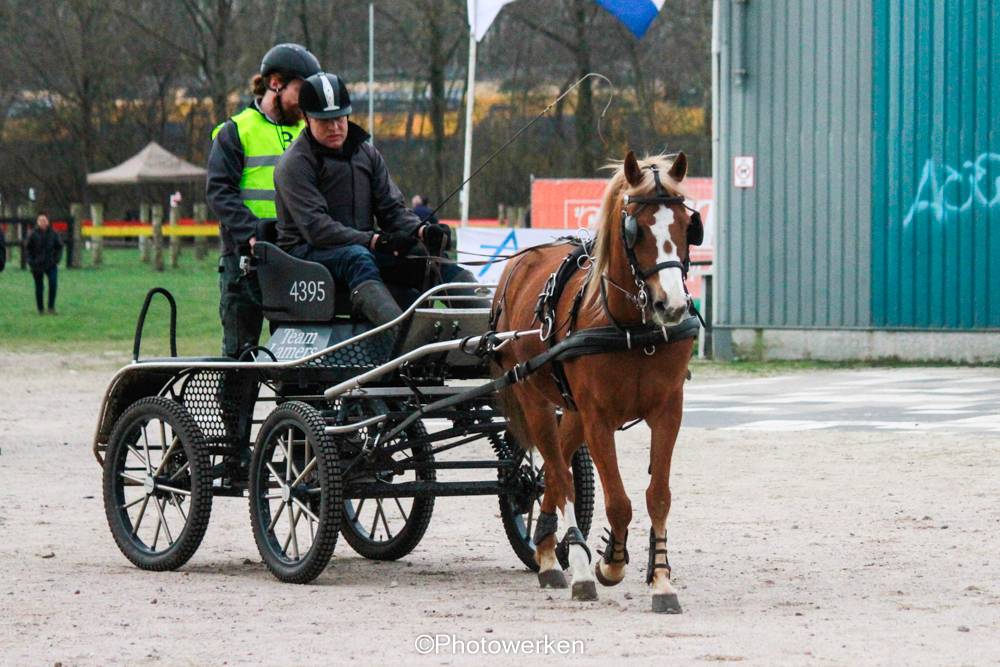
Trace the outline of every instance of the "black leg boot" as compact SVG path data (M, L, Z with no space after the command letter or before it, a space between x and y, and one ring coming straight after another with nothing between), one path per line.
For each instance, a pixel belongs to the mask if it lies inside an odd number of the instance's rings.
M377 326L392 321L403 313L383 282L376 280L367 280L351 290L350 297L354 310L360 313L373 324Z

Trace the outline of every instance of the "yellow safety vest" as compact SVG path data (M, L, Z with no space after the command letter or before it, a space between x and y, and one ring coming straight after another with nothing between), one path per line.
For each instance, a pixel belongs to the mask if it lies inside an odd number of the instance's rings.
M305 127L305 121L300 121L292 126L277 125L269 121L266 116L254 107L249 107L231 118L236 125L244 156L244 165L240 183L241 198L248 209L260 218L275 218L276 214L273 173L275 166L284 151ZM225 123L214 128L212 135L213 140Z

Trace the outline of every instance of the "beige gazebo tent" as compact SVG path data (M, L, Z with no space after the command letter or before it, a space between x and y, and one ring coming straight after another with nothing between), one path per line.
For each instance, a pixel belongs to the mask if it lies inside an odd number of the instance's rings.
M203 181L206 176L206 170L190 163L172 154L155 142L151 142L134 156L122 163L109 169L87 175L87 185L118 185L152 183L173 183L189 181Z

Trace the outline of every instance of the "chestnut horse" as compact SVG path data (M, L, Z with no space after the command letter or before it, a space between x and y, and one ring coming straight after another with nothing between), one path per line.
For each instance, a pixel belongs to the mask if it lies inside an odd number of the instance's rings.
M597 599L595 579L608 587L623 581L627 561L626 540L633 510L620 476L613 435L628 420L644 419L651 431L647 508L651 520L650 555L647 583L651 584L653 611L680 613L680 607L671 581L666 546L666 530L671 501L669 482L671 459L682 418L683 389L694 339L687 338L651 347L579 357L562 362L576 410L564 398L551 374L543 370L502 391L501 398L512 435L521 443L537 448L545 463L545 489L535 533L535 555L541 587L567 587L557 556L556 508L562 513L574 599ZM588 269L575 271L555 305L555 340L566 337L574 295L585 289L574 330L612 325L634 326L651 322L664 330L689 317L689 297L684 285L689 243L700 244L701 218L690 214L679 186L687 171L686 156L652 156L638 161L631 150L607 184ZM543 246L518 256L504 269L493 304L497 331L526 330L540 327L534 308L547 280L567 255L567 245ZM586 441L603 487L610 532L602 559L592 569L590 552L576 525L572 474L569 465L575 450ZM521 338L498 351L496 363L504 371L546 350L548 344L534 336ZM562 419L557 421L556 407L564 409Z

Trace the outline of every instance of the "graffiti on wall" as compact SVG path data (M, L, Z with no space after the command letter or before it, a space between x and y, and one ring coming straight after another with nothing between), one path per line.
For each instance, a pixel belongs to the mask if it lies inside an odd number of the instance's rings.
M930 159L925 162L915 196L903 221L904 226L908 225L921 213L928 210L931 218L938 222L948 221L973 208L986 210L1000 208L1000 153L984 152L974 160L966 161L959 168Z

